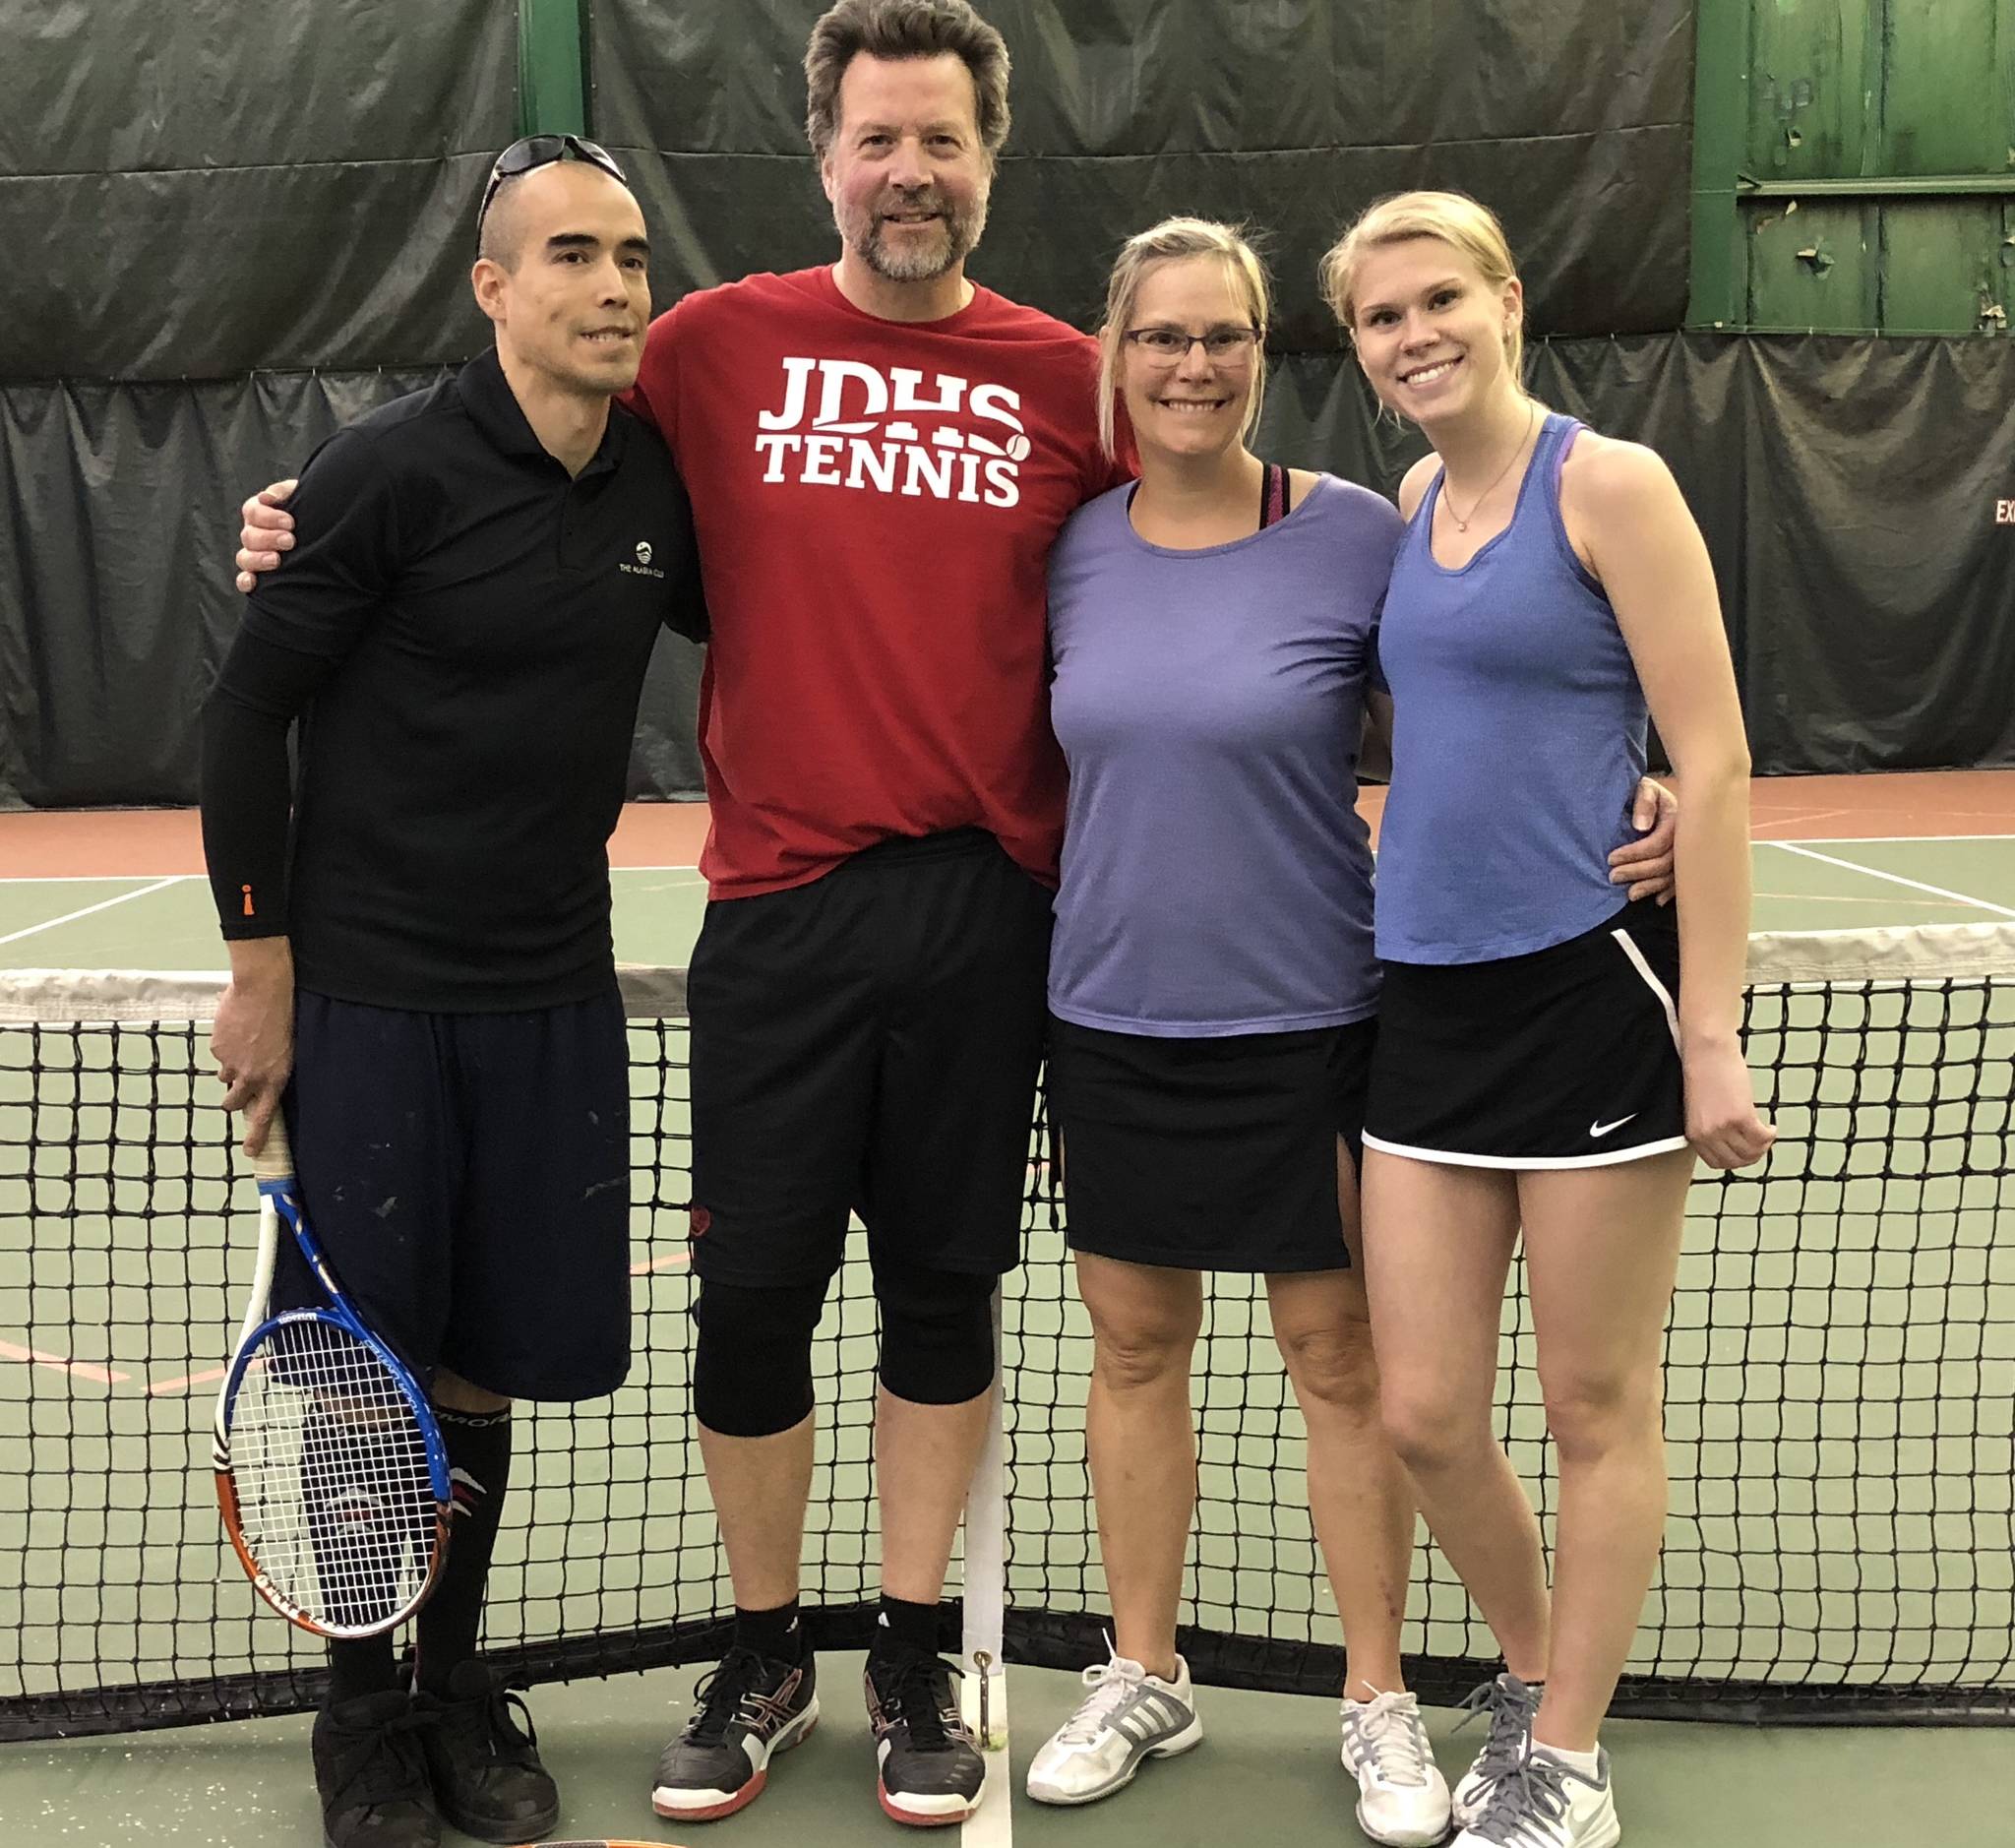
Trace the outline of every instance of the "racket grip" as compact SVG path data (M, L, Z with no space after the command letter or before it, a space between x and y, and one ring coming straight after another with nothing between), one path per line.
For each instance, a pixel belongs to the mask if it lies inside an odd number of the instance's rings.
M249 1159L255 1178L261 1181L280 1181L292 1178L294 1172L289 1142L282 1111L276 1107L270 1122L262 1151Z

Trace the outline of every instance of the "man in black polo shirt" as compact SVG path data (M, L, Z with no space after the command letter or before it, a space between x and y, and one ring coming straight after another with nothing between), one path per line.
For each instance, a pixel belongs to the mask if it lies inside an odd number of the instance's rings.
M202 804L207 859L232 965L213 1047L253 1147L283 1098L304 1198L339 1278L364 1315L431 1384L454 1467L457 1517L442 1579L417 1621L414 1688L404 1685L390 1636L331 1644L331 1695L314 1728L315 1764L330 1848L429 1848L445 1820L488 1842L523 1842L553 1827L558 1797L497 1676L476 1654L482 1596L508 1475L512 1399L599 1396L625 1377L629 1350L626 1034L614 977L606 841L619 814L643 671L659 626L704 635L688 502L663 443L610 400L634 382L650 309L643 219L612 160L590 143L540 137L501 156L485 204L472 281L497 342L451 381L386 406L331 439L307 465L293 503L298 538L283 569L261 582L206 710ZM275 1303L315 1300L297 1256L284 1241ZM290 785L286 736L300 719L299 777Z

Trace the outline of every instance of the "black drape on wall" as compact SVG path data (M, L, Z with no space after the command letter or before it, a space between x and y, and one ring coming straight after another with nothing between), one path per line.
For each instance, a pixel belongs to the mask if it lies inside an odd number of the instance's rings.
M1168 212L1207 212L1265 229L1282 295L1264 450L1389 489L1419 441L1373 411L1314 291L1314 263L1344 217L1382 191L1415 183L1466 186L1501 209L1524 261L1541 395L1609 431L1654 443L1674 464L1715 553L1759 768L1779 771L2015 763L2014 529L1992 524L2015 431L2015 349L1999 341L1683 337L1692 34L1688 0L1470 0L1460 20L1414 0L990 0L1015 56L1015 125L974 275L1004 291L1089 326L1116 244ZM464 357L486 338L466 292L471 219L488 154L516 133L515 8L494 0L342 0L278 12L237 0L96 0L89 7L0 0L0 240L40 266L0 314L0 801L51 805L193 800L196 708L238 614L226 578L238 500L292 470L327 431ZM591 0L594 129L629 164L652 227L657 302L728 277L829 260L834 233L803 143L802 43L822 0ZM631 783L642 794L696 790L695 651L668 640L654 664Z
M1544 400L1610 434L1649 444L1669 462L1705 535L1716 568L1757 771L1778 774L2015 764L2015 526L1995 524L1995 500L2015 495L2015 343L1965 338L1927 339L1671 335L1543 342L1530 357L1530 383ZM1370 395L1355 367L1331 354L1277 359L1260 447L1276 459L1332 469L1390 492L1423 446L1417 433L1374 416Z
M0 225L15 266L33 256L33 286L10 286L0 326L0 379L220 379L266 368L356 369L462 358L483 337L466 285L472 215L491 154L516 132L516 8L489 0L431 0L417 6L336 0L300 7L256 6L240 0L91 0L89 5L0 0Z
M1326 346L1331 329L1313 283L1314 261L1348 216L1381 194L1422 183L1472 190L1499 208L1524 258L1536 328L1564 335L1676 328L1686 307L1692 52L1691 0L1468 0L1458 9L1407 0L986 0L1012 52L1014 129L995 190L991 225L974 273L995 287L1078 323L1097 312L1111 256L1129 234L1175 211L1263 225L1278 261L1281 299L1276 338L1288 351ZM594 130L613 149L662 156L639 161L642 195L666 263L657 272L683 288L829 259L831 218L804 148L802 52L824 0L746 0L733 7L668 7L663 0L593 0L591 41Z
M239 503L248 491L289 473L335 428L440 376L435 369L359 374L284 373L204 384L0 385L0 797L44 807L194 802L200 706L238 620L240 599L229 585ZM631 792L643 796L699 786L693 719L700 651L667 636L654 656L631 770Z
M1998 341L1666 336L1544 342L1532 357L1533 386L1545 400L1611 433L1652 444L1672 464L1715 556L1757 769L1769 774L2015 763L2015 528L1993 522L2015 451L2015 349ZM246 487L286 472L332 428L432 374L289 375L207 386L0 387L0 792L39 805L193 800L196 709L237 615L226 582L235 503ZM1360 374L1341 353L1276 356L1259 446L1266 455L1391 489L1421 447L1417 434L1375 417ZM654 660L631 779L636 794L677 793L698 787L692 729L696 651L667 638ZM22 611L61 608L61 622L38 627L16 620Z

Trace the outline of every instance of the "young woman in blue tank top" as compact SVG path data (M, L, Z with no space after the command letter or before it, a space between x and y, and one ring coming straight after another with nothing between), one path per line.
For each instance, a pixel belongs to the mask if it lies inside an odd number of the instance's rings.
M1113 1617L1113 1660L1089 1670L1090 1695L1030 1765L1029 1795L1048 1803L1087 1803L1124 1786L1144 1759L1195 1745L1202 1727L1175 1635L1197 1463L1189 1381L1207 1269L1264 1273L1273 1327L1306 1419L1310 1501L1346 1636L1343 1747L1367 1832L1389 1844L1437 1842L1446 1831L1450 1800L1400 1674L1399 1646L1414 1530L1412 1492L1381 1431L1357 1242L1356 1160L1377 999L1368 830L1355 812L1356 768L1374 623L1402 523L1382 499L1331 477L1264 466L1246 447L1261 398L1268 292L1256 258L1226 226L1175 218L1130 241L1109 287L1101 401L1107 447L1123 400L1141 461L1141 480L1081 508L1051 557L1052 711L1071 778L1051 973L1050 1093L1078 1283L1095 1330L1086 1434Z
M1412 1475L1433 1530L1504 1649L1506 1670L1482 1694L1493 1723L1483 1755L1454 1792L1458 1847L1609 1848L1620 1833L1597 1730L1626 1659L1660 1548L1667 1495L1660 1409L1662 1338L1694 1155L1725 1169L1759 1159L1772 1137L1757 1115L1738 1035L1748 908L1747 752L1709 557L1669 470L1649 450L1596 435L1534 402L1520 384L1522 294L1500 227L1488 210L1459 195L1417 192L1374 206L1327 256L1324 287L1382 404L1421 426L1435 450L1406 476L1400 507L1408 522L1384 608L1378 648L1394 710L1393 784L1380 838L1376 939L1386 975L1365 1134L1366 1262L1386 1426ZM1541 1382L1558 1467L1560 1506L1551 1609L1536 1517L1492 1427L1501 1298L1522 1226ZM1643 769L1647 700L1682 786L1677 849L1678 916L1618 901L1604 873L1626 794ZM1489 802L1491 833L1448 845Z

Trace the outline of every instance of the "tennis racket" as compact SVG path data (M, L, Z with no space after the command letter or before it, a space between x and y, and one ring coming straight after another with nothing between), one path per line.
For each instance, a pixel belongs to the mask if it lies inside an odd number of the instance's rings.
M261 1199L261 1237L251 1299L216 1407L213 1460L225 1530L256 1590L280 1614L318 1636L366 1637L392 1629L420 1608L437 1580L448 1541L451 1482L445 1445L429 1399L406 1365L365 1325L337 1283L302 1210L283 1125L275 1112L262 1154L252 1160ZM329 1307L268 1314L282 1220L326 1293Z

